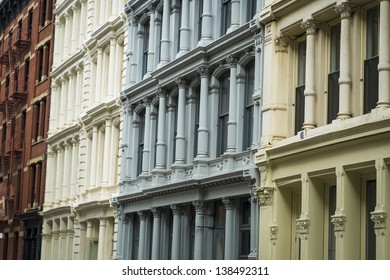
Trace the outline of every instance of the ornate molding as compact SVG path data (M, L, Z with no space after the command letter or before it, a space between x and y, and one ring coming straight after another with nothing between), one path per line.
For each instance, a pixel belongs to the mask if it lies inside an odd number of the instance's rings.
M205 201L201 200L195 200L197 201L193 201L192 203L194 207L196 212L201 212L205 211L208 205Z
M306 218L302 219L297 219L296 224L297 232L299 235L303 235L306 240L308 238L305 235L309 234L310 219Z
M229 55L225 58L230 67L236 67L238 62L238 58L236 58L236 57L232 55Z
M184 77L180 76L178 76L175 80L176 85L177 83L178 88L186 88L188 85L188 79Z
M288 47L291 41L291 40L288 36L280 35L274 39L274 41L276 48L276 52L287 52Z
M343 236L343 232L345 231L345 227L346 219L345 215L335 215L331 216L331 222L333 225L336 238L342 238Z
M160 98L166 98L167 96L167 91L164 87L158 86L156 92L157 96Z
M176 204L172 204L170 207L172 211L173 215L181 215L183 214L182 207L180 207L180 206Z
M387 216L387 212L383 211L373 211L375 212L371 212L371 219L374 223L374 227L375 233L377 236L383 236L385 235L386 223Z
M272 205L273 199L273 193L274 189L269 187L262 187L258 189L257 194L259 201L261 206L268 206Z
M198 66L196 69L202 79L202 77L209 78L211 75L211 70L209 66L205 64Z
M278 230L279 229L277 225L271 225L270 228L270 236L271 240L277 240L277 236Z
M154 218L160 218L161 216L161 212L162 214L161 208L156 207L152 207L151 210L152 213Z
M336 12L340 14L341 18L341 19L346 18L350 18L353 12L354 13L356 10L356 6L352 4L347 2L344 2L339 5L335 7Z
M142 221L146 221L147 217L147 215L145 211L138 211L137 213L139 217L139 220Z
M302 28L306 30L306 34L309 35L311 35L315 33L316 31L320 26L320 22L317 21L313 19L309 19L307 20L301 24Z
M224 205L226 210L232 210L234 207L234 199L232 199L229 197L224 197L223 196L222 201Z

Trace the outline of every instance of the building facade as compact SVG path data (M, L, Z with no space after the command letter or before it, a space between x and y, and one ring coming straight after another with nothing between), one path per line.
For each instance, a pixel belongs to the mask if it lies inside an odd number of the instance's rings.
M389 184L390 140L390 47L389 29L390 1L266 1L259 19L265 26L264 43L264 62L268 69L264 73L261 147L256 155L256 164L260 171L261 185L257 191L260 202L259 259L390 259L390 234L387 219L390 202Z
M121 90L123 68L123 52L127 36L124 32L125 20L122 1L90 0L63 0L56 3L55 12L55 31L57 35L54 48L54 57L52 77L52 96L48 143L48 175L46 179L45 203L42 213L44 222L43 233L42 259L111 259L115 256L114 237L116 225L113 208L110 202L112 195L117 193L118 185L118 173L120 164L119 146L121 126L121 105L118 98Z
M0 87L1 135L0 154L1 159L0 182L0 259L39 259L41 252L41 240L42 220L39 214L43 207L46 168L47 164L45 140L47 136L49 113L50 91L50 69L52 61L53 35L54 30L52 9L53 1L5 1L0 1Z
M118 259L257 259L258 214L257 200L251 189L259 182L258 172L254 164L254 156L259 144L261 119L262 35L257 13L261 8L262 1L163 0L159 1L129 1L125 7L128 18L128 41L126 55L126 85L121 97L124 107L120 189L119 195L114 198L118 217Z

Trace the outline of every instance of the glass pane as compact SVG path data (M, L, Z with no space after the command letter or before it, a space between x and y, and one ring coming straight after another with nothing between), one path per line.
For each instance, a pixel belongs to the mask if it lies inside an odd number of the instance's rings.
M366 59L368 59L378 55L379 35L379 7L377 6L373 8L372 8L367 11L367 17L366 38Z
M249 201L244 201L242 204L242 225L250 225L250 218L251 210L251 206Z
M330 73L332 73L338 71L340 67L340 38L341 26L342 25L338 24L332 27L331 28L331 36L330 57Z
M240 254L242 257L245 256L249 255L250 251L250 231L249 229L247 230L242 230L241 233L241 250Z
M372 58L365 61L364 64L364 114L368 113L375 108L378 101L378 70L377 72L379 61L379 57L377 56Z
M332 186L330 187L329 188L329 203L328 224L329 229L328 234L328 259L331 260L335 260L336 256L335 257L336 249L336 241L334 231L334 226L332 222L331 224L331 216L335 214L336 208L336 186Z
M330 123L337 118L338 113L339 109L339 80L340 72L338 71L328 75L328 123Z
M297 86L301 86L305 84L305 77L306 57L306 41L303 41L298 43L298 60L297 79Z
M221 229L225 228L226 212L224 205L221 203L216 203L215 208L215 228L220 229Z
M229 111L229 101L230 83L230 76L225 76L221 81L220 101L220 115L227 114Z
M254 92L255 73L255 64L256 63L252 62L248 64L246 68L246 104L248 105L253 104L253 101L252 96Z
M301 86L296 88L296 93L295 112L295 134L302 129L304 121L304 106L305 102L304 97L304 92L305 86L303 85Z
M215 259L218 260L223 260L224 258L224 253L225 243L224 236L225 238L224 232L219 231L216 233L215 240Z
M375 210L376 202L376 182L377 181L373 180L372 181L368 181L366 187L366 259L371 260L375 260L376 258L376 237L374 227L374 223L371 219L371 212Z

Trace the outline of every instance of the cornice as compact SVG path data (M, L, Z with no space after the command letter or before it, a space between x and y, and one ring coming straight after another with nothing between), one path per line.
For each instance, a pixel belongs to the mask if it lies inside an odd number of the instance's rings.
M68 72L71 68L76 67L76 65L83 62L84 60L85 51L83 50L81 50L75 54L64 61L57 67L51 72L52 80L56 80L59 77L63 75L61 74Z

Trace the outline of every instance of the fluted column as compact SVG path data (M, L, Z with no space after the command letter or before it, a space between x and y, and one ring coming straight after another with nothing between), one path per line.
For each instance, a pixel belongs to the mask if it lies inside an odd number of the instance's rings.
M203 251L204 245L204 217L207 206L207 205L204 201L196 200L198 201L193 201L193 205L195 208L195 234L194 255L194 259L196 260L200 260L204 259Z
M171 205L172 212L173 216L173 225L172 238L172 242L171 259L174 260L179 260L180 258L180 253L181 233L181 217L183 213L181 207L177 205Z
M81 0L80 3L81 4L80 11L80 17L79 34L79 40L78 38L79 44L79 48L83 42L85 37L86 27L87 12L86 9L86 1L88 0Z
M67 99L67 108L66 121L66 125L70 125L72 122L74 114L74 94L75 96L74 87L74 77L73 73L69 71L68 74L68 80Z
M200 95L200 102L199 119L198 140L198 144L197 142L198 147L197 158L206 158L209 156L208 145L209 132L208 125L208 100L209 86L210 70L207 65L203 65L199 67L198 66L197 70L200 75L201 80Z
M157 93L159 97L158 123L157 141L156 146L156 169L165 169L166 165L166 146L165 139L166 125L165 127L166 119L166 92L163 88L158 88Z
M100 103L102 99L102 95L103 89L101 88L101 84L100 84L103 78L102 76L103 58L103 51L102 47L98 47L96 68L96 77L95 84L98 86L95 86L95 105L99 104Z
M105 252L104 248L106 236L106 231L107 219L105 218L100 218L99 221L99 230L98 249L98 255L97 259L99 260L103 260L105 256Z
M145 76L145 78L150 76L154 69L155 61L155 48L156 50L155 43L155 24L154 26L155 18L155 7L151 5L149 5L150 11L150 16L149 14L150 19L149 32L148 49L147 70Z
M153 225L152 254L152 260L159 260L160 258L160 238L161 218L161 209L159 208L154 207L151 209L153 216Z
M378 97L377 108L390 108L390 24L389 20L390 16L390 0L380 0L380 8L379 39L379 51L378 78L379 82L378 93Z
M90 174L90 187L95 187L96 183L96 178L97 158L97 154L98 134L98 126L94 124L92 134L93 132L92 139L92 146L90 158L91 158L90 169L89 176Z
M116 65L116 62L115 57L116 59L117 46L116 41L117 41L115 36L111 36L113 37L110 37L109 54L109 63L108 68L109 66L108 75L108 80L110 84L110 85L107 90L106 97L106 102L110 101L113 98L116 85L115 80L116 79L115 72L118 67L121 67L118 65Z
M318 27L318 22L311 19L309 19L301 25L306 31L306 63L305 88L304 92L305 100L304 120L303 129L311 129L316 127L315 118L315 104L316 100L315 81L315 34Z
M138 215L140 220L140 227L139 238L138 259L140 260L144 260L146 256L146 223L147 217L146 213L142 211L138 211Z
M62 194L62 186L63 168L63 163L62 148L59 146L57 146L57 165L56 178L55 197L56 202L58 202L61 200Z
M228 30L228 32L230 32L236 29L240 26L240 0L231 0L231 24Z
M150 163L149 165L150 158L150 131L151 115L150 117L151 111L150 105L150 100L146 100L145 119L144 141L144 148L142 154L142 174L146 176L149 172Z
M114 167L110 166L109 167L110 155L110 148L113 143L111 143L111 136L112 120L110 119L106 119L105 122L105 135L104 142L103 169L103 173L102 184L104 185L108 185L109 179L109 169Z
M203 0L203 4L202 23L202 27L201 38L198 44L198 45L203 46L207 45L208 44L212 41L212 16L213 18L211 11L212 1L210 0Z
M161 48L160 62L159 67L161 67L165 65L169 62L169 46L170 42L169 38L170 18L170 1L168 0L163 0L163 12L162 27Z
M186 112L186 92L188 85L188 80L183 77L179 77L175 80L179 90L178 95L178 103L177 126L176 145L175 160L175 164L185 164L185 147L186 139L185 134Z
M190 48L189 46L190 38L190 32L191 30L189 26L189 10L190 12L189 5L189 0L182 0L181 5L181 19L180 36L179 51L178 56L180 56L188 52Z
M228 56L226 59L229 64L230 68L230 75L229 106L229 119L227 124L228 126L227 153L232 153L236 152L237 148L236 142L237 128L237 76L236 78L237 72L237 65L238 59L232 56Z
M234 259L233 252L233 246L234 242L233 238L234 228L234 200L230 198L226 197L225 196L222 200L222 201L225 206L226 211L225 224L225 260L230 260Z
M351 110L351 84L350 61L350 57L351 53L350 46L350 23L351 15L353 11L353 6L349 3L343 3L335 8L341 14L340 53L340 66L339 89L339 108L338 119L344 119L351 118L352 115Z

